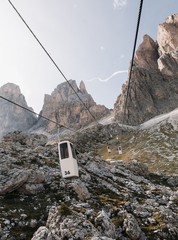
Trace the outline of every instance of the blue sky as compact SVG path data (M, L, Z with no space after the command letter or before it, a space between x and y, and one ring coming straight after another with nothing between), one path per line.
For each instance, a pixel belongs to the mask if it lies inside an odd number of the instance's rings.
M78 84L82 80L84 81L87 89L97 103L112 108L115 102L117 97L121 92L122 85L127 79L127 72L132 54L134 40L140 0L11 0L37 36L56 62L67 78L76 80ZM8 82L13 82L20 86L22 94L25 95L28 105L38 112L42 109L44 94L51 94L55 87L64 80L45 54L36 41L12 8L7 0L0 0L0 29L1 33L0 42L0 86ZM168 15L178 13L178 0L144 0L139 32L137 46L141 43L143 35L148 34L156 41L158 24L162 23Z

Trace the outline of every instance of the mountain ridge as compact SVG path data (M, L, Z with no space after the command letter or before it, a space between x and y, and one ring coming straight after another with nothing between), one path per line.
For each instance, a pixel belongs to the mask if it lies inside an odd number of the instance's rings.
M147 35L143 36L143 41L138 48L135 55L131 83L130 92L128 96L128 103L126 107L126 113L123 124L134 126L138 125L160 114L172 111L178 107L178 41L176 33L178 29L178 14L174 14L166 18L165 22L158 26L157 42ZM51 94L45 94L44 99L44 103L40 114L48 118L65 126L76 130L91 126L97 121L105 116L112 115L112 112L103 105L97 105L90 94L87 91L84 82L81 81L79 88L74 80L69 80L69 82L75 91L83 101L83 103L79 100L67 82L61 83L55 88ZM15 106L11 106L11 110L3 112L1 112L0 120L5 129L1 129L0 138L8 131L15 130L25 130L30 129L30 131L37 132L55 133L58 130L56 124L47 121L39 117L38 119L33 115L23 113L24 115L22 116L18 125L18 114L15 114L16 110ZM122 92L118 97L114 105L114 121L122 123L125 100L127 90L128 82L122 85ZM24 96L21 95L22 101L25 106L27 106ZM5 122L3 119L5 114L6 118L7 126L3 125ZM30 124L27 115L30 116L32 122ZM14 124L12 117L16 120ZM5 104L1 99L0 103ZM89 111L83 106L86 105ZM11 89L9 94L13 94Z
M143 36L143 41L137 49L134 59L134 64L132 72L132 77L130 83L130 92L129 92L124 123L131 125L137 125L142 123L157 115L171 111L178 107L178 38L176 33L178 32L178 14L174 14L166 18L165 22L158 26L158 30L157 41L155 42L147 35ZM114 111L115 119L121 122L124 114L124 107L128 83L127 81L122 87L122 93L118 97L114 105Z
M44 103L40 115L69 128L76 129L82 128L110 113L110 110L103 105L97 105L90 94L89 95L87 91L85 85L82 80L78 89L78 87L75 80L68 80L73 89L67 84L69 83L64 82L58 85L51 94L45 94L44 99ZM0 117L1 126L0 137L1 138L8 132L13 130L46 131L46 135L49 132L56 132L57 128L56 124L49 122L41 117L37 118L35 114L29 112L19 108L19 107L0 99L1 114ZM19 86L15 84L11 83L7 83L0 88L0 94L8 99L33 111L33 109L28 107L25 98L23 94L21 94ZM4 121L4 116L6 116L6 124ZM8 110L5 106L6 105L10 106ZM74 89L78 96L73 92L73 90ZM17 119L14 123L13 119ZM87 111L86 106L88 109Z

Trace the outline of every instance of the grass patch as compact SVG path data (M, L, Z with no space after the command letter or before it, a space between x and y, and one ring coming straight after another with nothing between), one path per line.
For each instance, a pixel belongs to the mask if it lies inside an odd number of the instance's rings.
M73 212L72 211L66 204L62 203L57 209L58 213L58 215L65 216L69 215Z
M169 175L177 174L178 165L178 161L176 161L177 157L178 157L177 152L178 149L176 143L177 135L178 133L171 128L173 127L169 126L160 127L160 132L159 129L154 131L150 129L146 130L140 130L136 132L132 133L125 133L122 138L122 148L123 154L119 155L117 150L120 144L110 144L111 153L108 153L107 148L107 144L103 145L96 150L96 158L99 158L99 154L101 155L103 160L111 159L112 160L119 160L126 161L131 159L135 159L148 165L149 172L155 172L159 171ZM115 140L114 137L111 142Z

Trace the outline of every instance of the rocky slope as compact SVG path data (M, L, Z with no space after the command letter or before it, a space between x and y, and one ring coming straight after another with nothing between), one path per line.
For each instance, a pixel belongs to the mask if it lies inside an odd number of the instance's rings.
M80 101L72 89L67 82L63 83L58 85L56 89L49 95L45 95L43 108L42 109L41 114L46 117L58 122L62 125L76 129L82 128L95 120L93 118ZM79 89L75 80L70 80L69 82L75 90L79 96L96 119L98 119L106 115L110 112L105 106L96 104L90 94L88 94L83 81L80 84ZM56 128L55 124L47 122L40 118L37 123L34 129L38 129L42 128L49 132L50 132Z
M178 13L167 18L164 23L159 25L158 30L157 41L155 42L147 35L143 36L143 41L136 51L131 81L131 87L126 111L125 124L133 125L137 125L146 121L160 114L169 112L178 107L178 33ZM122 121L125 97L128 83L125 83L122 88L122 94L118 97L114 106L115 120Z
M0 115L0 123L1 127L0 130L0 138L1 140L2 136L8 132L18 129L19 130L26 130L36 123L37 119L35 115L16 106L0 98L0 110L1 108ZM8 83L6 84L0 88L0 95L23 106L32 110L32 109L28 107L24 96L21 94L20 89L18 86L12 83Z
M156 171L163 172L170 175L174 174L178 174L178 113L178 109L177 109L167 114L163 114L156 117L136 127L132 127L129 132L125 131L122 139L123 154L119 155L117 150L120 144L118 142L116 138L112 140L107 141L110 146L111 152L112 153L108 154L105 144L96 151L103 156L103 159L110 161L119 160L123 161L131 159L135 159L142 162L147 164L149 171ZM114 129L117 129L114 123L109 126L113 126ZM115 135L112 133L113 137Z
M48 240L81 239L104 240L119 239L124 240L137 239L141 240L146 239L154 240L161 239L177 239L178 234L177 221L177 205L178 197L177 192L178 180L176 175L169 176L157 173L151 173L142 160L118 161L107 162L98 158L97 150L121 133L121 128L117 123L106 125L98 126L78 132L77 136L73 136L76 146L81 153L78 153L79 174L79 178L71 179L62 179L60 169L58 158L57 145L49 142L46 136L21 132L17 131L6 135L0 143L0 209L0 235L1 239L19 239ZM122 131L123 133L123 146L127 145L127 135L135 135L134 128L125 127Z

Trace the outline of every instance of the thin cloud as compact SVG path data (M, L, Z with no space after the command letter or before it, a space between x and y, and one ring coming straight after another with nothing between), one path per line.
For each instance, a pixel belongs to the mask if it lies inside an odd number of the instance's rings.
M91 82L97 80L101 82L107 82L113 78L115 76L119 74L126 73L128 73L128 70L122 70L120 71L114 72L112 75L105 79L100 79L102 78L97 77L87 80L87 82Z
M120 9L126 6L127 4L127 0L114 0L113 3L114 8L117 9L115 8L120 8Z

